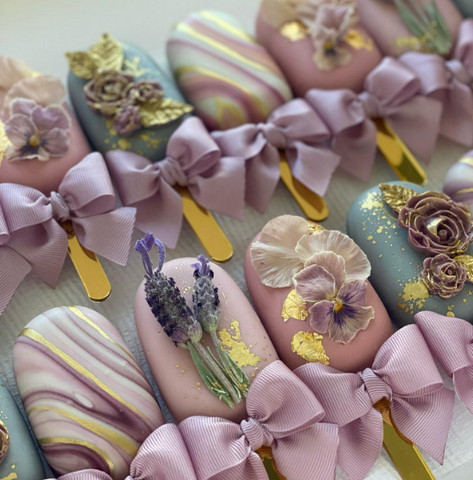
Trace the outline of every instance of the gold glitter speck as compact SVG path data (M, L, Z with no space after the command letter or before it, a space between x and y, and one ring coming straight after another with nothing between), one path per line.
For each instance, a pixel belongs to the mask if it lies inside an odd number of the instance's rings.
M297 293L295 289L292 289L289 293L283 305L282 313L282 317L286 323L291 317L297 320L305 321L308 317L308 313L306 307L306 303Z
M446 314L446 316L451 317L455 317L455 316L454 312L450 311L449 310Z
M256 367L261 360L261 358L252 353L246 344L241 339L241 333L238 320L232 320L230 331L224 328L218 332L219 337L222 344L227 350L230 356L240 367L249 366Z
M294 335L291 345L292 351L300 356L308 362L313 363L318 362L329 366L329 359L322 344L323 337L320 334L301 331Z

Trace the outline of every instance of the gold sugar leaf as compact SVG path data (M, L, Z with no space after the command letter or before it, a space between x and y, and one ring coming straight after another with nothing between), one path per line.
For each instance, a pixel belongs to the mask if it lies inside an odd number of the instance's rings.
M473 282L473 256L467 255L460 255L455 257L454 256L454 260L463 265L466 269L469 282Z
M291 317L297 320L305 321L308 317L308 313L306 307L306 303L297 293L295 289L292 289L289 293L283 305L282 313L282 317L286 323Z
M98 69L97 65L95 61L88 52L70 52L65 54L68 61L70 69L74 75L80 78L89 80L94 76Z
M400 210L407 204L408 200L414 196L418 195L418 193L411 189L404 187L400 185L384 184L380 184L379 188L383 194L383 198L385 202L389 205L395 214L399 214Z
M144 127L149 128L165 125L177 120L183 116L193 111L193 107L187 104L183 104L170 98L165 98L158 102L147 102L140 106L140 113L141 123Z
M321 363L325 365L329 365L329 358L326 354L322 342L323 337L320 334L301 331L294 335L291 345L292 351L300 356L309 363Z
M109 70L120 71L122 68L124 60L124 55L122 47L119 42L106 32L89 51L90 56L93 58L97 65L99 70Z

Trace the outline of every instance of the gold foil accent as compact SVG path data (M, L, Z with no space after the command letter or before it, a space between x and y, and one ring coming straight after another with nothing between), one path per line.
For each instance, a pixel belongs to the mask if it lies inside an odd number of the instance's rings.
M258 450L256 452L260 457L267 471L268 476L270 480L289 480L281 474L278 469L274 460L271 447L267 446L263 446Z
M241 339L242 338L238 320L233 320L231 323L231 328L228 330L224 328L218 332L218 335L222 344L227 350L231 358L241 367L247 366L256 367L261 360L261 358L251 352L249 348Z
M72 358L49 341L42 335L38 332L30 328L25 328L20 332L19 336L24 336L44 346L64 361L69 367L95 384L100 389L133 412L141 418L146 418L144 414L137 409L136 407L125 400L120 396L114 392L91 372L85 368Z
M401 309L405 310L406 314L409 310L412 313L416 312L420 310L424 307L425 302L430 296L428 289L426 285L422 279L418 278L417 280L412 281L410 280L406 283L404 285L402 294L400 294L401 299L406 303L399 302L397 306Z
M106 33L104 33L93 47L87 52L69 52L65 54L71 70L77 77L85 79L91 79L99 70L108 70L121 71L124 60L124 55L122 47L113 37Z
M413 190L400 185L384 184L380 184L379 187L383 195L383 200L390 206L394 213L398 214L402 208L406 205L409 199L418 194Z
M139 448L139 445L137 445L127 438L119 433L113 430L103 426L96 422L85 419L71 413L63 409L53 407L41 406L36 406L27 411L28 417L35 412L53 412L74 421L86 429L100 436L123 450L132 457L135 457Z
M463 163L467 164L471 166L473 166L473 158L471 157L464 157L459 160L459 163Z
M466 268L467 274L469 281L473 283L473 256L467 255L461 255L454 257L454 260L461 264Z
M325 365L329 365L329 358L326 354L322 342L323 338L320 334L301 331L294 335L291 345L292 351L297 354L310 363L321 363Z
M11 472L10 474L6 476L1 478L0 480L14 480L18 479L18 475L14 472Z
M10 437L9 432L6 425L5 424L1 419L0 421L0 463L3 461L9 450L10 446Z
M140 106L139 110L142 127L150 128L168 124L193 111L193 107L190 105L184 104L170 98L164 98L157 102L147 102Z
M85 447L93 451L100 456L106 463L109 469L109 475L113 477L115 472L115 468L111 460L107 454L102 450L95 446L89 442L73 438L63 437L45 437L37 440L40 445L55 444L60 444L77 445Z
M12 144L5 132L4 124L0 119L0 166L4 158L7 148L12 145Z
M308 35L308 29L303 23L298 20L294 20L286 23L282 25L279 31L282 36L293 42L299 41L305 39Z
M205 18L218 26L224 30L245 41L253 43L257 43L256 39L252 36L243 30L229 23L215 15L209 11L200 12L201 17Z
M344 41L356 50L364 49L368 51L372 51L373 47L373 40L367 37L361 32L355 29L350 29L347 34L344 38Z
M297 293L295 289L294 289L289 292L287 297L284 302L282 312L282 317L286 323L290 318L298 320L305 321L308 316L307 308L306 307L306 303Z
M323 226L315 222L309 221L308 222L308 227L311 233L312 234L316 234L321 232L325 230Z

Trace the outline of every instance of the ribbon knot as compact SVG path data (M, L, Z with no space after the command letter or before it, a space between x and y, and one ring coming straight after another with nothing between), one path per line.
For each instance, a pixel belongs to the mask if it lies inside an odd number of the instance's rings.
M59 222L64 222L70 220L71 218L70 210L66 202L62 196L58 193L53 191L50 196L50 200L52 209L52 214L54 219Z
M171 157L167 157L157 165L164 179L169 185L173 186L178 185L185 188L188 184L187 176L182 167L180 163L175 159Z
M286 148L288 144L288 140L283 131L271 122L266 123L261 123L257 124L257 128L265 137L268 142L272 145L278 149L282 150Z
M365 113L366 117L370 119L383 118L385 115L385 110L379 99L369 92L365 91L358 94L358 99Z
M447 61L446 61L445 65L452 76L451 80L453 80L453 76L457 79L462 83L468 86L472 85L473 79L468 70L465 66L460 60L456 59L452 59Z
M377 374L370 368L366 368L364 371L359 373L359 374L362 379L372 403L374 405L384 398L387 398L390 402L392 398L392 390L386 382Z
M258 450L263 446L270 446L274 443L274 438L272 434L258 421L252 418L248 418L250 419L242 421L240 425L243 433L247 439L249 443L252 450L256 452Z

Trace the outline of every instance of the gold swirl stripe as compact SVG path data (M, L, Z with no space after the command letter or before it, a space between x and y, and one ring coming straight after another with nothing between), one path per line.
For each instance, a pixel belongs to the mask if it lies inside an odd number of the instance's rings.
M103 460L107 463L109 470L109 476L114 477L114 473L115 468L112 462L106 453L92 444L88 442L77 439L65 437L45 437L38 440L39 445L60 444L77 445L85 447L93 451L103 458Z
M73 359L46 339L38 332L30 328L24 328L18 336L24 336L31 339L47 348L52 352L59 357L71 368L94 383L99 388L105 392L110 396L142 418L146 419L145 415L141 413L138 409L114 392L91 372L86 369L75 360Z
M249 34L243 30L239 28L234 26L210 12L211 11L200 11L200 16L206 19L215 24L224 30L246 41L253 43L257 43L254 37Z
M260 70L274 74L271 70L263 65L249 59L227 46L208 37L202 34L197 31L192 27L186 24L181 23L177 25L176 30L181 31L197 39L219 51L235 59L256 69Z
M185 73L199 73L199 74L214 78L227 83L240 90L252 99L258 107L260 111L264 118L268 117L270 113L266 105L261 100L258 96L254 94L251 90L235 81L230 78L224 76L220 74L202 67L186 65L187 66L182 66L175 70L174 72L177 82Z
M473 158L471 157L464 157L458 161L460 162L458 163L463 163L467 164L471 166L473 166Z
M27 411L28 416L36 412L53 412L70 419L92 432L100 436L106 440L122 449L133 458L136 456L139 447L127 438L124 436L106 427L101 426L95 422L80 417L66 410L54 407L42 406L36 406Z
M456 192L456 194L463 194L473 192L473 188L464 188L466 189L461 189Z
M92 327L106 339L120 349L136 364L136 361L132 354L124 347L111 338L108 334L91 320L82 313L77 307L69 306L68 309L73 313Z

